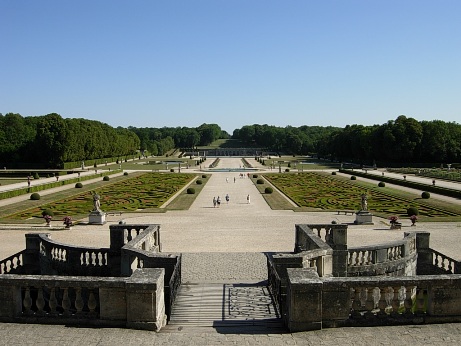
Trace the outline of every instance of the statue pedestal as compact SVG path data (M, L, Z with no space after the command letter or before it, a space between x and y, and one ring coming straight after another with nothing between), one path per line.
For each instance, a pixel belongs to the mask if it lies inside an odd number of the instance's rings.
M100 211L92 211L89 215L89 224L95 224L102 225L106 223L105 218L106 214L104 212Z
M373 215L370 212L361 210L362 211L357 212L356 215L356 219L354 222L354 224L360 224L373 225L372 218Z

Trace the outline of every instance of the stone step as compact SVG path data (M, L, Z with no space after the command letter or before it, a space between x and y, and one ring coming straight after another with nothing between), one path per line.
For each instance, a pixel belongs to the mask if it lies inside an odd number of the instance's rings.
M259 284L235 283L220 284L204 283L189 283L181 285L168 324L163 330L171 332L180 331L190 331L205 332L208 328L221 332L242 331L279 333L286 332L269 291L267 287Z

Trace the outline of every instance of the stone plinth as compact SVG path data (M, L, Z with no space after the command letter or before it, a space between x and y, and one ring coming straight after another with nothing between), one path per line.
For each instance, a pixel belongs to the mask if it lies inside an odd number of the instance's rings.
M373 215L370 212L361 210L362 211L357 212L356 215L356 220L353 222L356 224L362 224L373 225L372 218Z
M101 211L92 211L89 215L89 224L95 224L102 225L106 223L105 219L106 213L105 213Z

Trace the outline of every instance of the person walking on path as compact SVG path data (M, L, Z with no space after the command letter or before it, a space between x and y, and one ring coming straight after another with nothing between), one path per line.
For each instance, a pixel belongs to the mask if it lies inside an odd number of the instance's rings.
M220 207L221 201L219 195L217 198L217 202L216 200L218 208Z
M27 180L28 186L30 189L31 183L30 175L28 175Z
M226 194L225 198L228 205L230 199L229 194Z
M217 201L215 197L213 197L213 206L215 209L217 202Z
M250 204L250 196L248 193L247 198L247 204Z

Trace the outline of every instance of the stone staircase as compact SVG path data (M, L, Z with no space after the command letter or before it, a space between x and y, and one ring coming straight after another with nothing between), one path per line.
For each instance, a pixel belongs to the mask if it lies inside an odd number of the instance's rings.
M167 326L162 329L163 332L209 332L245 334L266 333L274 334L286 332L267 286L262 283L186 283L181 285Z

